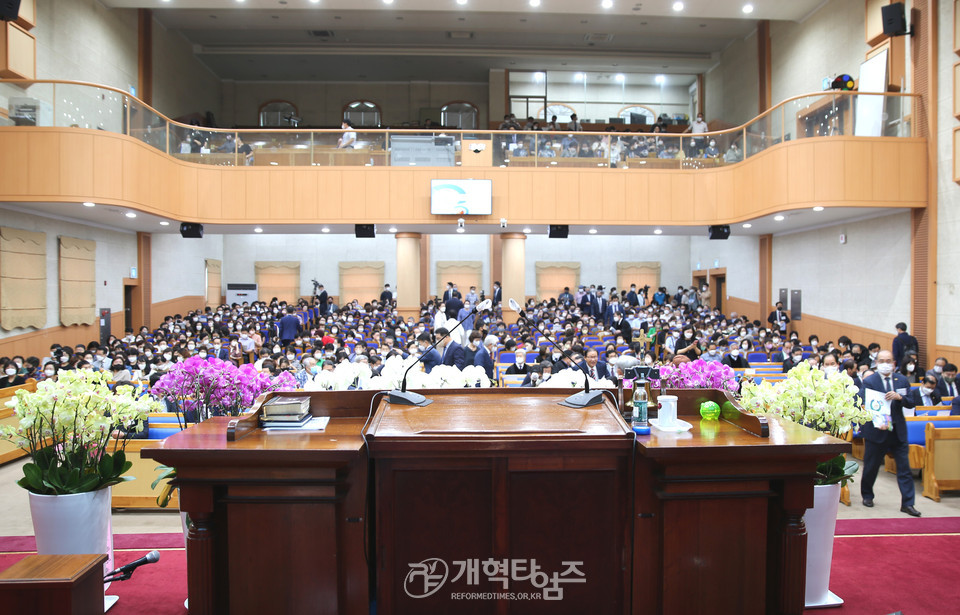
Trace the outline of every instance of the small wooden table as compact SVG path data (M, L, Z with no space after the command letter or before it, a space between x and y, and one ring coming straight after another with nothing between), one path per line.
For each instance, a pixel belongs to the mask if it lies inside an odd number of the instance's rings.
M27 615L31 614L42 615L62 614L77 615L104 614L103 564L108 557L102 554L61 555L45 555L31 554L0 573L0 604L5 612Z

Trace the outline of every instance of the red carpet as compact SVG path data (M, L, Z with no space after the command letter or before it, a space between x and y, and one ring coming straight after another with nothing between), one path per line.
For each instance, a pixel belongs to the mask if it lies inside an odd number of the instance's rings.
M114 549L146 549L181 548L185 546L183 533L145 533L141 534L114 534ZM35 537L31 536L9 536L0 538L0 553L36 551Z
M904 516L903 517L884 519L861 519L837 520L835 536L863 535L922 534L953 533L960 533L960 517L922 518L918 519Z

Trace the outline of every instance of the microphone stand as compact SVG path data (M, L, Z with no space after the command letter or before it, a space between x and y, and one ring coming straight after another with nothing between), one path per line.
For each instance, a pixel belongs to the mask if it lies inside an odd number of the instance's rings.
M572 408L583 408L601 404L603 400L603 390L596 390L591 392L589 382L589 374L586 370L585 365L574 363L572 357L561 347L554 342L551 336L546 333L526 316L525 312L513 298L510 298L509 303L510 308L513 309L524 322L542 334L565 357L578 366L585 376L585 390L570 396L558 404Z
M432 344L426 351L422 353L414 363L410 365L404 373L399 390L395 389L391 390L388 394L388 402L392 404L405 405L409 405L423 407L430 404L433 400L427 399L424 395L411 391L407 391L407 376L410 370L421 362L424 356L434 349L442 341L448 337L458 328L471 316L476 314L483 310L490 309L493 302L487 299L474 306L469 313L442 337Z

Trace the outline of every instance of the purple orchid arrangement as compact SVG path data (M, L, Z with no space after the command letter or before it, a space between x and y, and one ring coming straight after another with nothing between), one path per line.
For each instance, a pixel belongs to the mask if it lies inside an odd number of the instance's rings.
M253 365L248 364L238 367L231 362L212 358L206 359L194 356L177 365L169 372L160 378L151 389L152 394L168 402L178 414L183 414L186 422L198 423L212 416L223 415L237 416L245 409L250 408L258 396L266 392L293 390L297 388L297 383L292 373L284 372L275 378L268 374L257 371Z
M664 365L660 367L660 379L651 379L651 386L655 388L696 389L718 389L736 392L738 388L735 371L730 367L719 362L699 359L691 362L685 362L678 365Z

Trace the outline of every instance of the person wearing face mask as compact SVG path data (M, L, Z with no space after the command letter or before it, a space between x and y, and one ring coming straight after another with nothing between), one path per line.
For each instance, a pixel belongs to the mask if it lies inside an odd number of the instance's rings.
M699 342L696 338L694 328L690 325L683 327L682 337L677 340L675 348L675 355L680 355L685 356L692 361L698 358L702 353Z
M735 342L729 344L728 348L729 352L722 358L722 363L734 369L745 369L749 367L749 364L744 353L742 353L739 345Z
M898 372L907 377L911 384L921 382L921 377L920 371L918 368L918 362L916 354L912 352L907 352L900 362Z
M936 378L926 375L922 379L920 387L911 387L910 394L916 406L937 406L941 404L943 398L936 392Z
M126 368L124 362L121 358L117 357L111 363L108 378L114 382L130 382L132 379L132 375Z
M707 345L706 351L702 353L701 359L708 362L721 362L722 360L721 354L715 342L711 341Z
M43 368L42 375L42 380L51 380L56 381L59 369L55 361L50 361L45 364Z
M437 349L440 353L441 359L441 364L455 367L460 370L466 366L464 348L450 337L448 337L437 345ZM439 340L448 333L447 329L441 328L434 331Z
M791 355L783 361L783 373L787 373L794 367L803 361L804 350L799 346L794 346L791 351Z
M876 373L865 378L860 394L861 399L865 401L865 390L880 392L890 404L890 415L887 429L878 429L870 420L860 427L864 440L864 470L861 482L861 493L863 506L874 507L874 494L873 487L880 467L886 454L891 454L896 462L898 484L901 494L900 511L917 518L922 514L914 507L915 497L914 481L909 464L907 427L903 412L904 408L915 408L915 402L909 394L910 383L903 375L895 372L896 363L891 351L883 350L878 353Z
M926 372L926 376L931 376L934 380L939 379L943 372L944 368L948 361L945 357L938 357L935 362L932 368Z
M505 374L509 375L524 374L524 375L529 374L535 370L534 366L530 365L526 363L526 350L522 348L518 348L515 352L514 363L506 369Z
M943 397L957 397L958 387L956 380L958 370L956 365L952 363L947 363L943 369L943 373L937 383L936 391Z
M161 373L165 373L173 368L174 364L172 360L173 356L172 350L166 347L160 355L157 363L155 363L153 367L154 371Z
M828 378L839 372L839 364L835 354L831 353L827 353L822 359L820 368Z
M3 359L1 365L2 365L3 375L0 379L0 388L23 385L25 383L26 379L18 374L18 369L16 364L11 360Z
M441 354L434 348L430 348L433 342L431 335L425 332L417 336L417 346L422 358L421 362L424 366L424 371L429 374L435 366L441 364Z

